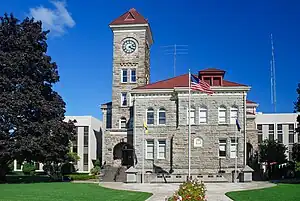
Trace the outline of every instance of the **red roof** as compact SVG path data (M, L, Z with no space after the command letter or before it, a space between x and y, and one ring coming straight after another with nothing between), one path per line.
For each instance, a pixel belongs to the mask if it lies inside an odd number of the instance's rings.
M175 87L188 87L189 83L188 81L189 77L189 75L188 74L184 74L179 76L164 80L153 83L139 87L135 88L138 89L172 89ZM245 85L229 81L223 80L223 87L227 87L244 86L248 86L246 85Z
M110 23L110 25L114 25L131 24L148 24L148 21L138 12L133 8L131 8L131 9L116 19Z
M253 104L258 104L255 102L250 100L246 100L246 103Z
M226 72L224 70L213 68L207 68L203 70L200 70L200 72L207 72L205 71L212 72Z

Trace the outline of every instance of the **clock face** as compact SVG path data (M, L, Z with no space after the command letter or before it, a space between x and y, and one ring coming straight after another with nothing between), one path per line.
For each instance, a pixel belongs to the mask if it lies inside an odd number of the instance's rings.
M137 46L136 42L134 42L136 41L130 38L126 39L125 39L122 45L122 49L125 53L129 54L134 52L136 50Z

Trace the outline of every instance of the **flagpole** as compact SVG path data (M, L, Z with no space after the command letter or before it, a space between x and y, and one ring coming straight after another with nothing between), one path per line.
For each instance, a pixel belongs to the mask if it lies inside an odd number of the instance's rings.
M237 183L237 164L238 150L237 151L238 145L237 147L238 143L237 145L237 139L238 127L236 126L237 131L235 133L235 154L236 152L235 161L235 173L234 182ZM236 124L238 124L238 120L236 118Z
M188 106L188 180L190 180L191 172L191 130L190 117L191 101L191 77L190 68L189 71L189 89Z
M142 136L142 145L143 149L142 150L142 157L143 155L142 160L142 183L144 183L144 166L145 152L145 136L146 128L144 128ZM143 128L144 126L144 121L143 123Z

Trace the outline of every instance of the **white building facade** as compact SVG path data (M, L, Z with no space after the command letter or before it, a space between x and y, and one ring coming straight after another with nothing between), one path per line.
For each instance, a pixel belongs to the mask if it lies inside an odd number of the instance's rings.
M78 162L74 164L77 172L88 173L93 167L93 163L96 159L103 160L101 155L102 151L102 141L103 143L102 136L102 122L96 118L91 116L66 116L64 121L68 122L70 120L76 120L76 123L75 123L77 134L71 144L72 144L71 151L77 153L80 158ZM14 160L14 171L22 171L22 164ZM35 163L37 171L43 171L43 164L39 163Z
M279 142L284 144L288 149L286 153L287 157L288 160L292 160L291 153L292 155L292 148L294 143L299 143L300 141L300 135L295 132L295 128L298 126L297 123L297 116L300 114L294 113L273 113L267 114L261 113L257 113L256 116L256 124L258 133L257 134L258 143L260 143L264 140L268 139L272 140L276 140Z

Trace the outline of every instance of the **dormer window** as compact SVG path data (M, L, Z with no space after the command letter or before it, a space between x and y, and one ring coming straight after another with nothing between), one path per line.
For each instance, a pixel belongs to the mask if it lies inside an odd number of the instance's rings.
M222 86L223 82L223 78L225 74L225 72L226 71L217 69L211 68L210 68L203 70L199 71L199 78L207 83L211 86Z

